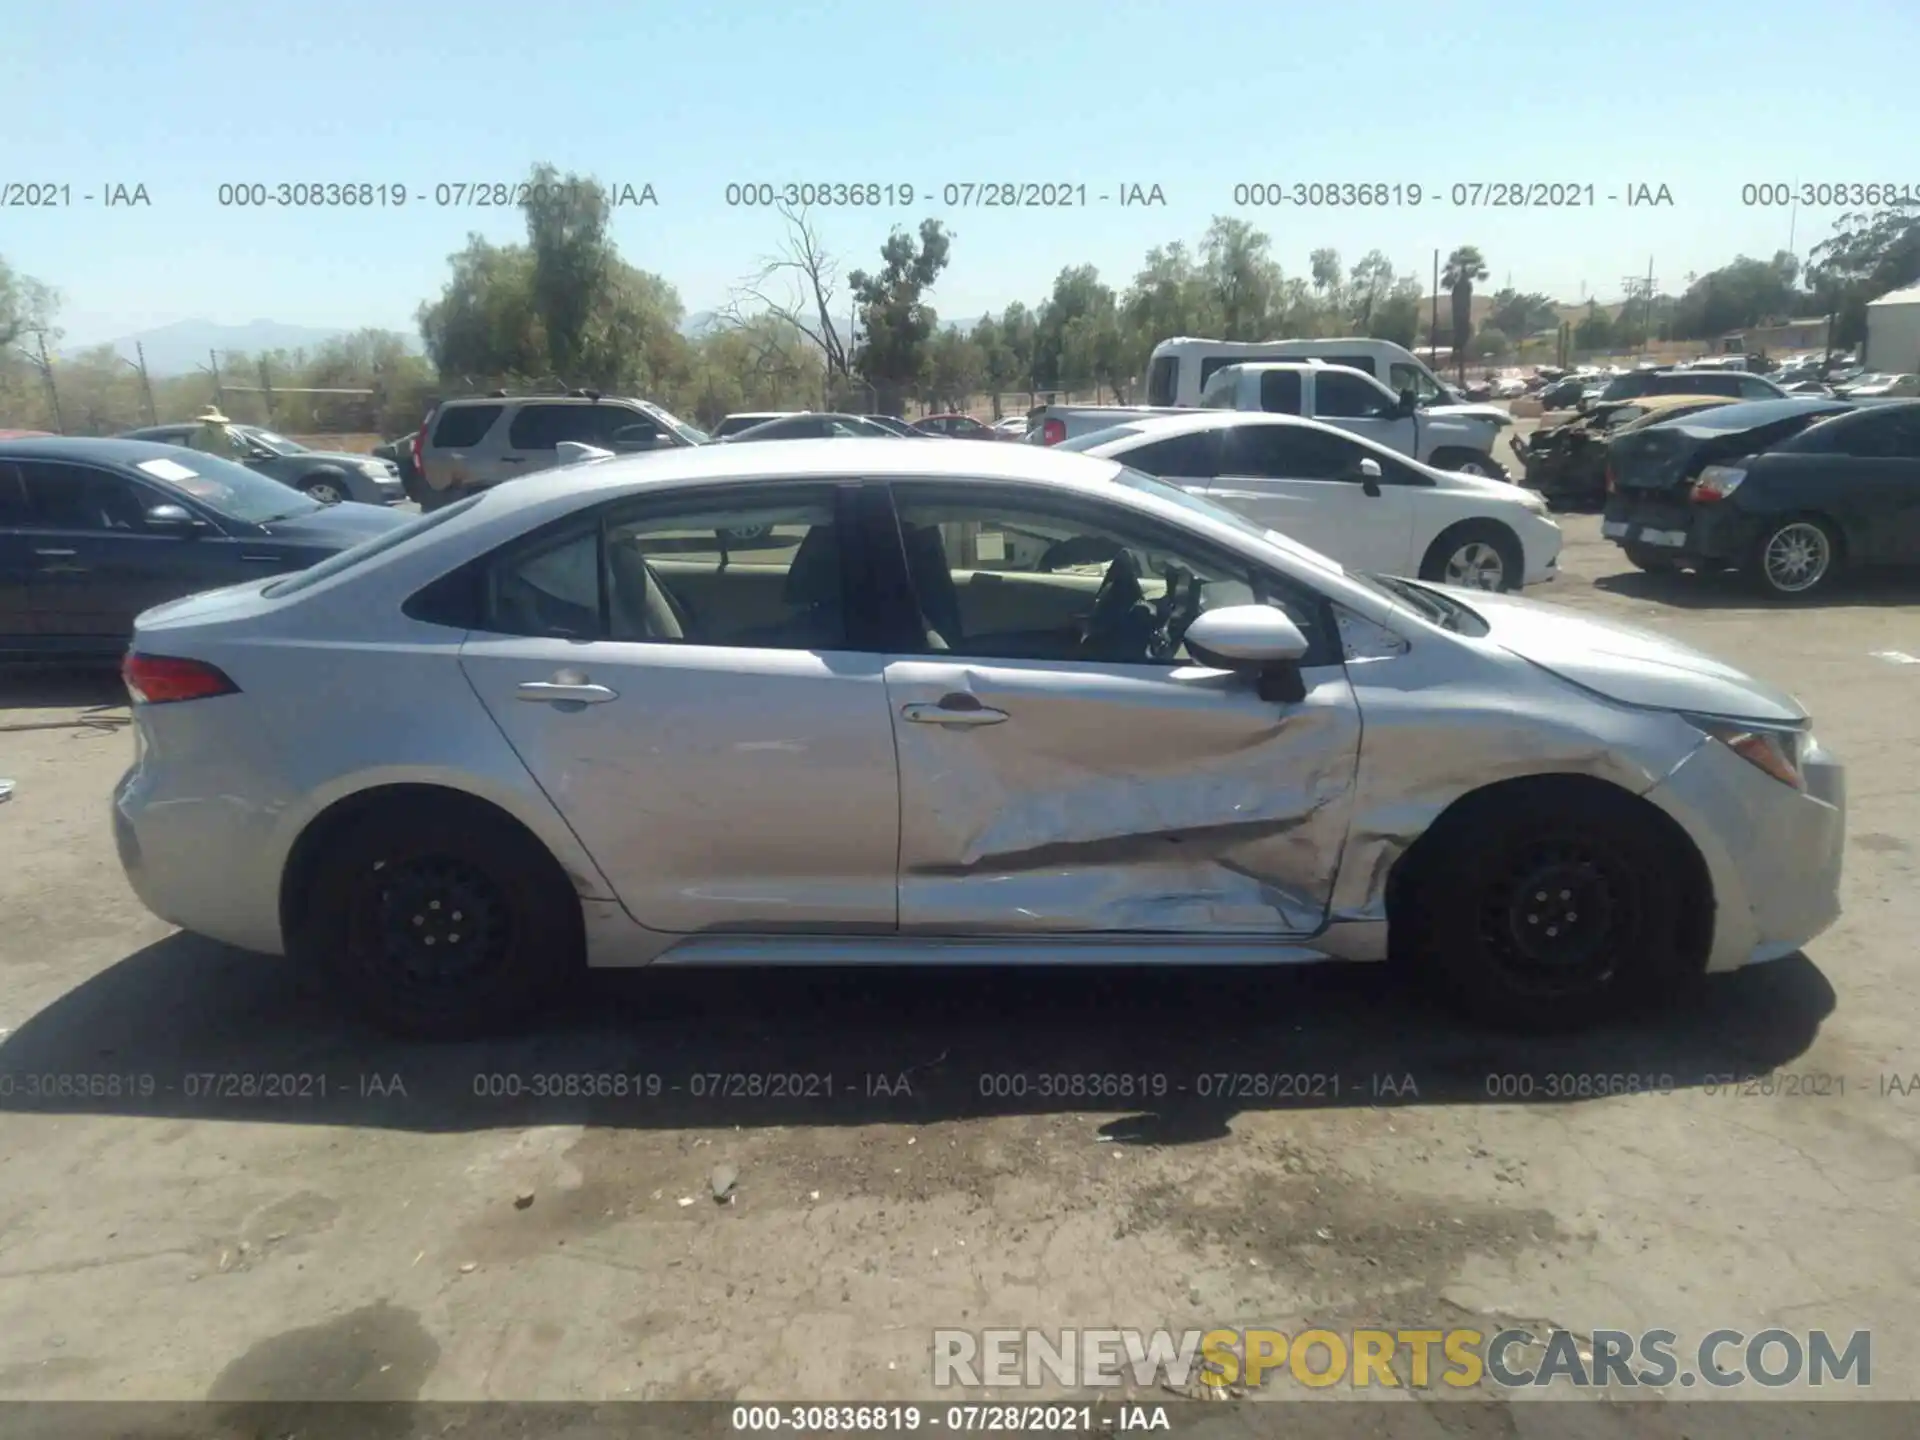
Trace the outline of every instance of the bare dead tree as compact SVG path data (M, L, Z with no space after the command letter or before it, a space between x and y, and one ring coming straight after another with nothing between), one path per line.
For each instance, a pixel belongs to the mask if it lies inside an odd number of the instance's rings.
M748 331L755 321L770 315L795 329L821 352L830 380L850 376L848 347L834 319L835 294L839 281L839 263L826 250L804 207L796 210L782 203L776 207L787 228L782 248L763 259L756 274L740 284L719 317L732 328Z

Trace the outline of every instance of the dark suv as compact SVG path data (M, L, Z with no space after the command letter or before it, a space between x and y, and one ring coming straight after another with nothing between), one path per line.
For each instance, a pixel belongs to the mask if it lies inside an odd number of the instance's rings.
M412 494L424 509L436 509L462 496L557 464L557 445L571 440L624 454L705 443L710 437L649 402L579 391L565 395L468 397L441 401L424 419L416 442L418 475Z

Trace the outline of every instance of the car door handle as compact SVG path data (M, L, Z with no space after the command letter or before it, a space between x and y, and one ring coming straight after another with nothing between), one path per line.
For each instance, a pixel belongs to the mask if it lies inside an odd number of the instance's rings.
M499 457L502 464L518 464L527 463L528 457L520 456L507 455Z
M527 701L554 703L568 702L586 704L604 703L617 699L617 692L605 686L592 683L536 682L522 682L516 688L516 698Z
M970 705L951 704L960 697L949 696L936 703L911 703L902 707L902 715L908 722L952 726L984 726L1002 723L1010 718L1008 712L984 706L975 701Z
M52 548L36 548L33 553L37 556L51 558L61 558L74 557L77 553L75 549Z
M284 563L284 557L275 554L265 553L241 553L239 559L244 562L257 563Z

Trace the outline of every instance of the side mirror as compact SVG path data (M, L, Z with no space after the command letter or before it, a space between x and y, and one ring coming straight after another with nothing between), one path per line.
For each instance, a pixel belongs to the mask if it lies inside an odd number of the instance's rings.
M1382 468L1376 460L1369 457L1360 459L1353 472L1360 478L1364 494L1372 498L1379 498L1382 493L1381 483L1383 476Z
M1261 698L1275 703L1297 703L1305 698L1305 685L1299 666L1309 647L1305 636L1287 614L1271 606L1247 605L1208 611L1195 618L1184 634L1185 648L1200 664L1256 674Z
M1411 388L1400 391L1396 414L1403 417L1413 415L1419 409L1419 398L1415 390Z
M177 535L183 538L194 536L204 525L181 505L165 503L149 507L145 512L145 522L149 530Z

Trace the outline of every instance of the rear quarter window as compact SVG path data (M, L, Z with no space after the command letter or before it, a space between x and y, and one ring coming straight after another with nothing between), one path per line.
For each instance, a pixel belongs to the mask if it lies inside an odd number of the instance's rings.
M505 408L499 405L464 405L442 409L431 433L430 446L446 448L466 448L477 444L491 429Z

